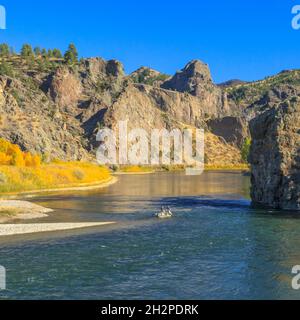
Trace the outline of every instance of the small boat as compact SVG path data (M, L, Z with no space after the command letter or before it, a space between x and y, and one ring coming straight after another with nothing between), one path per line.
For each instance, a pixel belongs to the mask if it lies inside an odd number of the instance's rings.
M162 207L161 212L157 213L155 216L160 219L166 219L171 218L173 217L173 213L171 212L170 208L163 208Z

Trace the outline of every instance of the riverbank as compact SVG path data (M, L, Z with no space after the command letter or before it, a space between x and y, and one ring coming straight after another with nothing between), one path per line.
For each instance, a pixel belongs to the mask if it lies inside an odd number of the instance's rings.
M112 177L108 168L100 166L96 164L80 162L57 162L41 165L37 167L23 167L4 165L0 166L0 194L15 194L34 193L47 191L74 190L85 188L92 188L103 184L110 183Z
M249 172L250 170L250 168L248 164L239 164L237 165L223 165L225 166L219 165L205 165L205 171L242 171Z
M115 223L113 222L103 222L99 223L46 223L24 224L0 224L0 236L7 236L20 235L47 232L63 231L79 229L96 227L110 225Z
M0 223L4 223L9 222L15 220L27 220L32 219L43 218L49 216L46 214L53 212L53 210L48 208L43 207L26 201L14 200L0 200Z
M187 167L180 165L172 165L168 166L155 166L151 168L147 167L140 166L136 167L132 167L122 168L117 171L116 171L112 174L117 175L138 175L151 174L159 172L176 172L185 171ZM205 167L204 171L242 171L249 172L250 168L248 164L244 164L242 163L240 164L228 165L224 165L206 164Z
M114 222L96 222L74 223L34 223L32 224L28 223L24 224L16 223L15 222L24 220L24 221L44 218L48 217L48 214L54 211L54 210L37 205L27 201L13 200L0 200L0 236L11 236L46 232L63 231L87 228L109 225L116 223Z
M67 185L63 186L63 185L57 188L44 189L27 191L20 192L13 194L8 194L5 196L9 198L13 197L18 196L23 196L36 194L45 193L57 192L72 191L86 191L98 189L105 188L117 182L119 178L115 177L111 177L108 179L103 181L99 181L94 183L89 183L73 185L68 187ZM0 201L1 203L1 198Z

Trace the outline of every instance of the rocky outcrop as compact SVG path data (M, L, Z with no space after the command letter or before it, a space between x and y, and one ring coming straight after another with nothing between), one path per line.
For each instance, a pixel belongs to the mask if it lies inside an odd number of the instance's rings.
M166 80L166 79L171 78L167 75L159 72L155 70L148 67L142 67L130 74L129 78L134 82L132 83L144 84L151 85L156 87L160 87Z
M113 128L117 128L118 121L128 121L128 130L142 128L150 133L152 129L163 129L165 128L169 130L191 128L197 127L208 129L204 120L206 112L209 112L196 97L149 86L133 84L127 87L116 102L103 114L103 125ZM221 138L213 134L206 131L205 138L205 161L209 164L228 166L242 163L241 154L240 150L235 146L229 144Z
M249 133L248 124L244 118L238 117L223 117L225 118L213 119L207 121L208 129L214 134L225 139L226 142L237 146L241 148L246 138L249 137Z
M157 128L169 126L168 123L173 120L200 128L206 127L204 119L208 115L212 115L218 112L217 108L210 109L198 99L190 95L180 93L161 89L146 85L131 84L126 87L118 99L109 109L105 117L107 125L110 119L124 120L126 119L130 120L130 125L133 127L140 127L144 125L146 129L153 127Z
M251 121L250 127L252 138L252 144L250 157L250 161L252 168L252 185L251 194L253 203L273 208L291 210L300 210L300 105L298 100L294 98L289 101L280 104L267 111Z
M161 85L162 88L175 91L188 93L198 98L201 102L209 110L218 110L215 114L216 117L219 117L227 115L231 115L233 111L228 108L227 97L226 93L223 93L221 89L213 83L210 71L208 65L198 60L194 60L189 63L180 71L176 73L173 77L166 81Z
M10 141L19 145L24 150L34 153L42 154L47 157L65 159L89 159L90 157L88 153L83 146L83 131L78 124L75 118L59 110L58 106L39 89L38 84L25 82L15 79L11 79L3 76L0 79L0 113L1 117L0 126L0 136Z
M76 75L71 72L69 68L64 67L58 69L52 77L50 81L49 90L48 92L51 97L58 106L61 107L69 108L77 104L80 97L82 93L82 87L80 81Z
M203 97L202 96L206 87L210 86L213 87L213 83L208 65L198 60L193 60L186 65L182 70L176 73L173 77L162 84L162 88L170 90L173 90L181 92L187 92L195 96Z
M2 76L0 87L0 136L21 146L24 150L66 160L94 159L97 146L96 137L98 130L104 126L113 127L121 120L128 120L129 128L160 129L195 127L207 129L207 120L221 118L227 115L232 115L233 110L228 102L227 93L218 88L212 81L208 67L199 61L190 62L183 71L165 82L167 76L145 66L129 76L125 75L122 64L115 60L106 61L100 58L83 59L77 65L69 66L60 61L41 68L40 61L25 67L20 57L15 57L8 63L17 68L16 77ZM239 148L231 140L240 141L233 128L227 140L208 132L206 160L211 164L223 161L225 165L241 161Z

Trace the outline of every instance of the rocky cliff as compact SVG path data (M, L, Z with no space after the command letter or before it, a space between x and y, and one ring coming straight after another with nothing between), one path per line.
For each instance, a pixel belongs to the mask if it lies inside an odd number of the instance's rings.
M8 62L13 70L13 74L0 74L0 110L1 114L0 131L0 136L20 145L22 149L42 154L46 157L77 160L82 159L90 160L94 159L97 146L96 137L98 130L104 126L114 127L119 120L129 120L129 129L139 127L149 130L153 128L184 128L188 126L195 127L207 128L206 121L212 118L216 118L231 112L222 105L222 92L212 82L208 68L203 73L203 77L199 76L198 62L191 62L189 69L196 71L185 76L197 77L197 89L193 91L176 90L160 88L160 84L164 82L167 77L151 69L142 68L130 76L125 75L122 64L116 60L106 61L100 58L83 59L78 65L70 67L59 61L53 61L49 66L41 68L39 61L29 64L18 56L13 56ZM213 134L208 134L208 140L209 148L206 156L207 162L213 164L215 159L228 165L241 162L240 151L237 146L230 145L223 139L217 137ZM188 83L193 84L192 78Z
M252 185L251 194L254 204L256 204L279 209L300 210L300 106L299 99L294 97L266 111L251 121L250 128L253 141L252 142L250 161L252 168Z
M218 117L231 114L234 112L228 108L227 95L217 86L213 82L210 71L208 65L198 60L193 60L185 66L182 70L178 72L171 78L166 81L160 86L165 89L179 92L188 93L193 96L199 99L209 112L209 115L213 113ZM233 104L232 108L236 107Z

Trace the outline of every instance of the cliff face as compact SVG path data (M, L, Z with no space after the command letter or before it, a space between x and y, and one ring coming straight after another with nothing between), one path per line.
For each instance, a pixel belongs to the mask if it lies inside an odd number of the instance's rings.
M272 108L251 121L250 128L253 141L251 149L250 161L252 168L252 186L251 195L254 203L274 208L296 210L300 210L300 117L300 103L293 99Z
M227 101L227 97L218 86L216 86L213 82L208 65L198 60L193 60L185 66L182 70L178 72L171 78L164 82L161 86L164 89L180 92L184 92L188 93L193 96L197 97L206 108L207 110L211 110L210 115L213 111L217 117L231 114L233 110L229 110Z
M223 138L226 142L241 148L246 138L249 137L249 133L248 124L244 118L240 117L232 117L228 116L223 118L209 120L207 123L209 130L214 134Z
M98 121L92 124L92 128L85 124L100 112L103 108L107 108L123 88L124 75L122 65L116 61L106 61L97 58L85 60L75 69L60 65L53 70L40 71L37 64L28 69L24 67L20 58L16 58L13 62L15 73L14 77L4 75L0 76L0 111L1 117L0 136L19 145L24 150L45 155L54 158L73 160L85 159L89 160L95 158L90 152L89 130L95 130Z
M207 128L206 120L217 117L223 112L223 108L218 102L220 97L210 97L202 87L203 83L199 84L200 89L195 91L196 95L186 92L182 92L160 88L159 85L167 76L142 68L129 77L125 76L122 64L116 60L106 61L100 58L83 59L77 66L71 67L58 63L46 70L41 71L38 64L28 66L19 56L10 61L15 70L14 76L2 75L0 85L0 136L20 145L22 149L47 155L52 158L56 158L76 160L81 159L90 160L95 159L95 152L97 147L96 136L98 130L104 126L113 127L121 120L128 120L129 128L143 128L149 131L154 128L166 128L170 130L174 128L196 127ZM225 141L210 134L208 141L215 141L209 144L209 153L206 158L213 164L214 154L218 155L218 162L222 158L219 154L219 150L228 150L232 157L224 157L224 165L241 161L239 149L233 146L229 146ZM214 88L219 95L219 90L209 79L209 69L203 79L210 88ZM137 75L143 82L152 84L134 83ZM213 151L218 148L218 152ZM194 73L189 76L193 77Z
M23 150L51 156L53 158L62 158L77 159L88 158L88 154L82 145L80 138L82 131L74 119L70 118L65 114L60 112L58 107L40 91L32 88L33 84L29 87L20 81L4 77L0 77L0 111L1 117L0 132L0 136L8 140L21 146Z
M143 128L149 131L154 128L166 128L170 130L174 128L196 127L206 129L208 137L206 159L209 164L224 161L224 165L241 162L239 149L248 133L248 121L288 98L300 95L300 71L288 71L262 81L252 83L232 82L221 88L214 84L207 65L197 60L192 61L181 71L170 77L146 67L141 68L129 76L125 75L122 64L115 60L106 61L100 58L83 59L78 65L71 67L64 65L60 60L43 69L37 61L29 65L17 55L8 61L13 69L13 75L0 74L0 136L20 145L22 149L47 155L52 158L71 159L94 159L97 146L96 137L98 130L104 126L115 127L120 120L128 120L129 128Z

